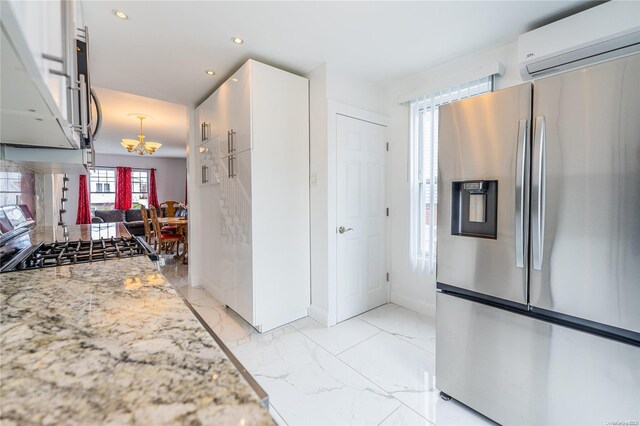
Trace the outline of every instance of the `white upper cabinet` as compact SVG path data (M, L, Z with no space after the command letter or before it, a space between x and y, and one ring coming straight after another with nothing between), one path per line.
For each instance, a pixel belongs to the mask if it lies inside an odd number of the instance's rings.
M2 65L2 118L3 124L2 143L63 148L80 148L79 137L73 128L75 99L69 87L75 83L77 70L75 40L78 11L77 2L56 0L42 1L1 0L2 24Z
M230 129L231 133L230 137L231 153L240 153L250 149L252 145L251 136L251 96L252 70L253 62L249 61L242 66L229 80L230 106Z

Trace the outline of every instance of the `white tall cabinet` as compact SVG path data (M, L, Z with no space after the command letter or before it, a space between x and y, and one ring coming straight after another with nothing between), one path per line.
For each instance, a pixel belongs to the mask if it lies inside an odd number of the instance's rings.
M203 257L203 261L211 263L211 273L216 275L209 288L215 296L259 330L265 331L307 315L310 299L309 180L309 139L308 80L250 59L195 111L199 121L196 136L203 136L206 148L217 147L215 170L219 179L218 204L219 228L204 238L215 246L216 259ZM203 219L213 213L202 211ZM195 170L197 176L204 172Z

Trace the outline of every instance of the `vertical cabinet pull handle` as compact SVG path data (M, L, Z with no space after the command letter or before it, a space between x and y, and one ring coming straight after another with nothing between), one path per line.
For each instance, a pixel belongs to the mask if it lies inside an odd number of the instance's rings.
M545 117L539 115L535 120L533 169L532 178L532 189L533 193L532 202L532 247L533 269L538 270L542 270L544 251L545 206L546 178L546 168L545 164L546 150L546 128Z
M228 156L227 159L228 175L229 179L232 178L231 167L231 156Z
M80 102L80 120L82 136L85 138L88 138L88 114L87 91L87 86L85 77L82 73L79 76Z
M230 132L231 140L231 151L229 152L235 152L235 132L232 128Z
M525 244L526 246L525 235L525 218L526 178L528 155L528 120L520 120L518 124L518 134L516 154L516 170L515 193L515 247L516 267L520 268L524 268Z
M205 122L204 121L201 125L201 139L203 142L209 140L210 130L209 131L210 124Z
M102 124L102 111L100 102L94 90L90 88L90 94L94 104L96 108L97 115L95 125L93 130L92 139L94 142L97 138Z
M231 130L228 130L227 135L227 150L228 154L231 154Z

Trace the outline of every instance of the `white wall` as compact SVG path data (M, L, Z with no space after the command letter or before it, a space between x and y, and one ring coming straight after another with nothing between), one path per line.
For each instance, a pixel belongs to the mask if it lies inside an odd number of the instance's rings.
M410 196L408 178L408 151L410 142L409 109L408 104L398 104L398 98L408 93L419 92L427 93L446 88L471 80L470 75L474 75L478 69L499 61L504 65L505 71L504 75L495 77L495 90L522 83L517 66L517 42L514 41L488 50L472 54L441 65L404 80L396 82L388 91L388 100L390 107L390 120L389 135L390 139L389 174L389 201L391 208L391 248L390 252L391 262L391 302L431 315L435 314L435 297L436 291L435 276L425 271L415 271L411 265L409 249L410 227Z
M328 201L327 184L327 124L328 118L326 72L326 65L321 65L306 76L310 81L310 229L311 267L311 315L316 319L326 318L329 304L327 287L328 279L328 237L327 239L328 229L327 205Z
M336 232L336 146L335 123L337 114L343 114L385 124L389 107L385 89L350 72L325 64L307 74L310 81L310 212L311 228L311 306L309 315L326 325L334 325L336 320Z
M150 156L143 156L131 154L118 155L96 154L97 167L115 167L119 166L144 169L156 168L156 181L158 200L161 202L165 200L185 201L185 191L187 167L186 158L162 158ZM76 223L78 199L78 191L79 179L78 175L67 175L70 179L68 186L69 190L67 194L69 200L66 207L67 212L63 215L63 219L67 225Z

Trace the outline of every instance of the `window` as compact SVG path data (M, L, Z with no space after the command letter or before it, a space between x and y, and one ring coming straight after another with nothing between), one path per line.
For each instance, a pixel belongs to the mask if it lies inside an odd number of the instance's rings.
M115 205L116 171L114 168L96 168L90 175L90 197L91 211L113 209ZM143 206L148 208L148 190L149 172L146 170L131 170L132 209L139 209Z
M488 92L492 90L492 77L481 79L424 97L411 102L411 149L410 153L411 185L411 192L412 256L423 264L430 264L430 271L434 271L435 261L437 214L437 198L438 118L438 107L444 104Z
M115 176L116 174L115 169L107 168L97 168L90 173L90 202L92 214L96 210L102 210L113 209L115 204Z
M149 173L145 170L132 170L131 176L132 182L132 208L139 209L143 207L148 208L148 177Z
M0 206L13 205L22 203L21 176L21 172L0 172Z

